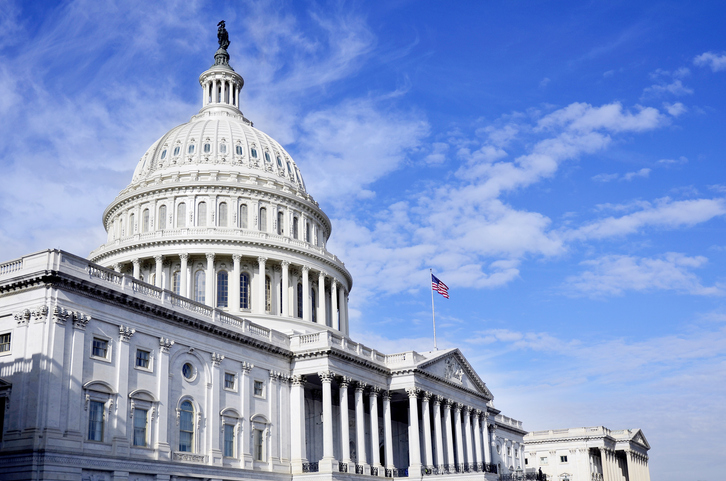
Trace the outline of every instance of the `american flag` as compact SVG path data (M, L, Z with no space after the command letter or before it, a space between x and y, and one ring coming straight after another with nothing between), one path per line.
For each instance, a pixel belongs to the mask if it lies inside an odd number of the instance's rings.
M442 281L432 274L431 273L432 281L432 290L436 291L444 297L449 299L448 288Z

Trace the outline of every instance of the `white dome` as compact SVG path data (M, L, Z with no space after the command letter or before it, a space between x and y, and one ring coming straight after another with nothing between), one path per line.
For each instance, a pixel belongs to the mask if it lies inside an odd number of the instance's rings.
M286 184L294 190L306 191L300 170L285 149L276 141L266 134L253 127L250 121L240 114L226 109L203 109L200 113L192 118L189 122L175 127L154 143L140 159L134 173L131 185L150 180L158 176L166 177L175 173L184 173L212 167L226 173L236 173L244 176L271 177L276 181Z

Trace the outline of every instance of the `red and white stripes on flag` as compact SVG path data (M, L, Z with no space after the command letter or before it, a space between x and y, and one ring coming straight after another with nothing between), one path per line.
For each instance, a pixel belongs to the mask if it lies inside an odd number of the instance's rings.
M432 289L440 294L444 297L448 299L449 297L448 291L448 287L442 281L432 274L431 273L432 281Z

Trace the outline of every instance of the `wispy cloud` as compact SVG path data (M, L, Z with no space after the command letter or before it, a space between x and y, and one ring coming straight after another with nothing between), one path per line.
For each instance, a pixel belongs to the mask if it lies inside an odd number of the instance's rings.
M705 66L710 67L713 72L721 71L722 70L726 70L726 53L719 54L712 52L706 52L695 57L693 61L695 65L700 66Z
M625 181L631 181L636 178L646 178L650 176L651 170L650 168L642 168L637 171L625 173L626 174L598 174L592 177L593 180L600 182L608 182L616 180Z

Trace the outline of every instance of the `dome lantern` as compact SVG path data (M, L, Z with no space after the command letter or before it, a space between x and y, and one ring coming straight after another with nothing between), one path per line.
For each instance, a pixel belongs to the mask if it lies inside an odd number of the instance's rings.
M224 21L218 23L218 35L219 47L214 56L215 62L211 67L200 75L199 80L202 90L202 108L200 112L210 109L231 109L234 113L241 114L239 103L239 94L244 85L244 80L229 64L229 55L226 49L230 44Z

